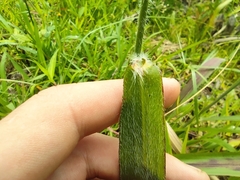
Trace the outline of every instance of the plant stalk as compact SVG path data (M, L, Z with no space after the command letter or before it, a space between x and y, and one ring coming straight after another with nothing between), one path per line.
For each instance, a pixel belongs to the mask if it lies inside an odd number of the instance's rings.
M140 13L138 21L138 28L135 47L135 52L138 57L141 54L142 44L143 37L144 33L144 29L146 22L147 11L148 5L148 0L142 0L141 9L140 8Z

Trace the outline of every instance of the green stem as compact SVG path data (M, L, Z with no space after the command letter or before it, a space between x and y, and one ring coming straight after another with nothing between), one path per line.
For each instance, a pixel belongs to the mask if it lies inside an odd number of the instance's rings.
M135 49L135 53L138 55L140 55L142 46L143 35L144 33L144 29L146 21L147 10L148 6L148 0L142 0L141 8L139 17L138 22L138 28L136 40Z
M26 0L24 0L24 2L26 6L28 13L32 23L34 23L31 13L31 12Z

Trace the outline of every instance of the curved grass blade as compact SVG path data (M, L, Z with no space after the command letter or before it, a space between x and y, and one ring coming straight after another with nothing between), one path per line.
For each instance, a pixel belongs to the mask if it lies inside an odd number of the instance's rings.
M196 167L204 171L209 175L224 176L231 176L240 177L240 165L239 161L240 157L240 152L221 152L217 153L206 153L202 154L202 153L181 154L176 155L177 158L188 164Z

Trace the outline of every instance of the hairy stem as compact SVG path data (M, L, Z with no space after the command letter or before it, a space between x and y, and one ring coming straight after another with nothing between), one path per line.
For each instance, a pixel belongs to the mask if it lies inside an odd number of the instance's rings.
M144 29L146 22L147 11L148 5L148 0L142 0L141 6L140 13L138 21L138 28L136 40L135 49L135 53L138 55L140 55L142 46L143 35L144 33Z

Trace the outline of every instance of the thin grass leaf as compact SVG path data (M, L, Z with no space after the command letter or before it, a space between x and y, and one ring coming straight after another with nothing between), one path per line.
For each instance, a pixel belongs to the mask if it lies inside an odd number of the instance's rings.
M28 12L24 3L22 0L19 1L19 6L21 10L21 18L17 16L17 17L19 20L19 22L21 22L23 26L30 36L32 37L34 30L32 29L34 29L30 21L29 20L27 13Z
M236 14L240 12L240 5L239 7L235 7L237 8L235 9L231 12L229 12L231 13L227 15L230 16L231 16Z
M205 80L206 79L213 73L215 69L219 67L222 62L224 62L224 59L215 57L216 58L212 58L204 62L200 67L197 72L196 78L195 80L191 79L188 82L181 91L180 95L181 99L182 100L190 96L192 91L193 91L194 85L193 87L193 82L195 81L197 86L200 86Z
M191 128L191 131L203 131L207 132L209 131L216 132L216 134L219 133L229 132L234 133L238 133L240 132L240 128L236 126L232 125L228 125L230 126L226 126L222 128L218 127L220 128L203 127ZM184 128L180 128L176 130L176 132L180 131L181 132L186 130L185 126Z
M194 97L193 102L194 100L194 116L196 120L196 121L198 125L199 119L199 110L198 105L199 107L198 102L198 97ZM197 83L197 79L196 75L195 70L190 71L192 72L192 79L193 91L191 92L196 93L197 91L197 87L198 87Z
M177 158L184 162L188 164L196 167L199 168L204 171L209 175L224 176L231 176L240 177L240 165L239 161L240 157L240 152L233 152L235 153L227 152L222 152L218 153L197 153L183 154L179 154L175 155Z
M13 31L13 29L9 24L9 22L5 20L3 16L0 14L0 21L2 25L3 28L4 26L4 29L8 31L10 33L14 32Z
M213 143L218 145L230 152L234 152L238 151L225 141L219 138L216 137L211 139L207 138L208 139L203 138L204 141Z
M49 76L50 78L48 70L44 67L38 62L37 61L33 61L42 72L50 79Z
M39 74L41 75L35 76L33 77L28 80L28 81L33 82L34 81L38 81L42 79L47 75L45 74Z
M53 82L54 82L54 78L56 65L57 60L58 50L56 50L50 60L48 67L48 73L49 77L48 75L50 81Z
M42 48L42 42L39 36L39 31L38 26L35 20L32 18L31 13L28 6L26 1L24 0L24 2L21 0L20 2L19 0L20 9L22 10L22 14L23 22L25 23L22 23L25 28L25 29L31 37L36 45L38 54L38 61L46 67L46 63L44 55L44 52ZM31 21L29 19L30 17ZM22 22L22 20L19 21Z
M209 26L212 27L214 26L215 20L220 11L224 8L233 1L231 0L226 0L222 1L222 3L218 5L216 9L214 11L211 17L210 18L209 22Z
M9 45L17 45L18 43L17 44L15 40L0 40L0 46Z
M6 68L5 70L6 66L7 58L7 53L5 50L4 52L1 59L0 66L0 75L1 79L5 79L7 78L6 73ZM0 80L1 84L1 91L3 92L7 92L7 83L4 81L1 82Z
M22 76L24 80L28 80L29 78L27 74L22 68L19 64L18 66L18 63L12 58L8 55L9 58L11 62L14 67Z
M39 36L39 31L37 26L35 22L34 25L34 32L32 36L33 38L34 36L34 40L35 42L37 47L38 57L38 61L46 67L46 63L47 64L44 56L44 52L42 48L42 43L40 42L42 42Z
M91 53L90 52L87 42L86 44L84 41L83 46L85 51L87 55L88 62L91 68L94 64L94 61Z
M37 51L34 49L30 47L18 45L17 48L24 50L25 52L33 54L34 56L37 55Z
M185 134L185 135L182 147L181 153L183 154L187 153L187 149L188 137L190 129L190 126L188 126L186 131Z
M129 17L131 18L126 18L116 22L108 24L109 25L105 25L95 29L86 34L84 37L79 39L80 41L80 42L76 47L71 60L69 61L73 61L73 60L76 56L78 52L81 48L81 46L85 41L91 34L95 33L100 30L110 28L112 26L123 22L130 21L134 20L134 17Z
M183 101L193 94L193 93L194 86L195 88L198 87L213 73L215 69L219 67L222 62L225 60L221 58L214 57L214 58L207 59L200 67L197 72L198 72L194 80L192 77L185 86L181 89L180 98L178 102L182 102ZM167 112L175 108L177 104L177 102L175 102L167 111ZM194 81L196 85L195 87L194 85L193 87L193 83Z
M31 20L32 24L33 23L33 19L31 14L30 9L28 5L27 0L23 0L27 9L27 11Z
M182 49L177 50L174 52L170 54L165 57L167 59L171 59L175 56L181 54L181 52L185 51L198 46L199 45L207 41L207 39L203 39L205 40L198 41L182 48ZM160 55L159 58L161 57Z
M0 96L0 117L3 117L5 116L12 111L12 108L8 107L9 106L9 102L4 101ZM0 119L1 121L1 118Z
M32 85L36 85L33 83L27 82L18 80L6 79L0 79L0 82L9 82L23 84Z
M234 115L230 116L215 116L202 118L201 117L200 121L231 121L240 122L240 115Z
M234 83L230 86L232 87L230 87L223 93L218 97L217 96L216 100L209 104L208 106L201 110L200 114L204 113L206 111L211 107L218 102L224 97L231 91L236 88L236 87L240 85L240 79L238 80Z

